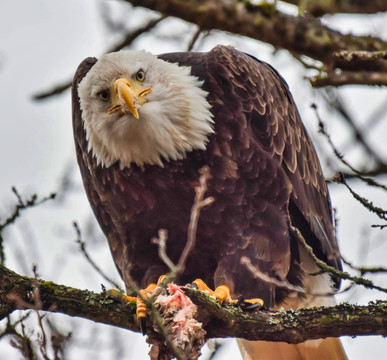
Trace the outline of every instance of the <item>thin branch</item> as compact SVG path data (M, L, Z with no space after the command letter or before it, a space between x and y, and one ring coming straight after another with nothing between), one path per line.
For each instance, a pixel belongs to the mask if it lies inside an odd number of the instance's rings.
M156 27L157 24L164 20L168 16L162 15L155 19L150 20L148 23L132 32L127 33L120 42L113 46L108 49L105 53L115 52L120 50L130 45L139 37L145 33L147 33L151 30Z
M195 189L195 196L194 203L191 210L191 215L189 224L188 229L187 238L187 242L180 257L179 261L177 265L176 272L175 276L177 276L185 271L185 265L188 257L195 245L196 239L197 227L201 211L204 207L208 206L214 202L214 197L208 197L204 199L204 195L207 189L207 183L210 177L210 170L208 166L204 166L198 171L201 175L199 179L199 185Z
M387 224L374 224L370 226L373 228L379 228L381 230L387 227Z
M75 240L79 247L82 253L90 265L95 269L97 273L105 279L110 284L121 292L123 292L123 291L119 285L105 274L102 270L94 261L90 256L87 251L86 249L86 245L82 238L82 236L80 228L77 222L73 221L73 226L77 236L76 240Z
M4 229L15 222L20 216L22 211L39 205L47 201L55 198L56 194L53 193L46 197L39 199L36 194L32 195L29 200L23 200L22 196L20 195L15 187L12 187L12 191L17 199L17 204L12 212L4 221L0 221L0 263L3 264L5 260L5 256L3 244L4 239L3 234Z
M198 170L200 175L199 180L199 185L195 189L195 196L193 205L191 209L190 221L188 227L186 244L182 252L177 265L175 265L168 256L166 252L167 236L168 238L167 231L163 229L159 230L159 238L152 238L152 243L158 245L158 253L161 260L167 265L170 270L170 274L167 275L168 280L171 281L177 277L183 272L184 272L187 259L195 245L196 241L197 227L201 210L214 202L214 198L210 197L204 198L204 195L207 190L207 183L210 177L210 170L208 166L205 166Z
M371 212L376 214L379 218L383 220L387 220L387 210L385 210L379 207L375 206L374 206L372 202L356 193L348 184L342 174L340 174L332 180L336 182L345 185L355 199L359 201L363 206Z
M316 257L311 246L308 245L305 240L300 231L296 227L291 226L291 230L296 236L298 240L303 246L307 252L312 258L315 263L325 272L327 272L339 277L342 279L350 280L356 284L361 285L368 289L373 289L378 290L382 292L387 293L387 289L374 284L371 280L360 277L353 276L346 272L337 269L333 267L328 265L324 262Z
M250 273L254 278L257 278L269 284L275 285L275 286L280 288L284 288L292 292L303 293L301 294L306 294L306 293L303 287L294 285L285 280L279 280L275 278L271 277L267 274L262 272L256 267L252 264L250 259L245 256L241 256L240 263L245 266Z
M317 106L314 104L311 105L314 110L318 121L319 128L319 132L325 136L333 151L336 157L348 168L355 173L355 176L367 184L376 187L381 188L387 191L387 186L378 182L371 178L363 175L364 173L356 169L349 163L345 160L343 155L339 151L334 144L325 128L325 126L317 110Z
M379 273L387 273L387 268L381 267L359 267L354 265L343 257L342 255L341 257L342 261L347 265L353 269L360 272L361 276L362 276L367 273L374 273L372 274Z
M187 51L189 52L192 51L193 48L195 44L199 38L200 34L202 33L202 29L199 27L198 27L191 39L187 47Z
M381 122L385 119L385 115L387 114L387 101L382 101L376 109L369 113L366 120L358 127L358 131L362 134L367 134ZM354 142L352 139L347 139L341 147L343 152L344 152L354 146L358 142ZM327 88L326 91L327 93L331 93Z
M167 247L166 245L168 237L168 231L164 229L160 229L158 233L158 238L154 238L152 239L152 243L157 245L158 247L158 254L160 258L167 266L172 273L176 272L176 266L171 260L168 256L166 251Z
M127 33L120 42L106 50L104 53L106 53L118 51L132 44L134 40L135 40L141 35L148 32L156 26L160 22L168 16L161 16L156 19L152 19L145 25L133 31ZM72 78L71 80L67 80L58 85L54 86L54 88L49 90L39 92L32 96L33 100L41 100L60 94L70 88L72 84Z
M356 142L361 144L364 149L368 154L374 158L377 163L383 163L383 161L373 149L367 141L364 135L366 132L361 131L356 124L354 120L347 109L337 89L331 88L327 88L324 93L326 96L325 98L330 106L338 113L352 130L353 131ZM317 110L315 106L316 115L318 116Z
M21 329L21 333L18 332L14 326L8 323L7 326L6 331L3 335L10 335L14 338L11 341L11 346L19 350L22 354L25 360L37 360L38 358L34 351L33 342L25 333L25 325L22 319L20 322Z
M267 283L272 284L280 288L284 288L292 292L296 292L300 294L322 297L329 297L349 291L354 285L353 283L344 289L337 291L326 292L322 293L314 292L310 292L306 291L303 287L294 285L285 280L279 280L275 278L271 277L267 274L262 272L256 267L252 264L249 258L243 256L241 259L241 264L245 266L250 273L251 273L253 277L258 278ZM308 274L311 276L318 276L326 272L321 270L320 272Z
M54 192L48 196L38 200L38 196L34 193L28 200L24 200L15 187L12 187L12 191L16 197L18 201L15 208L12 213L12 214L7 217L5 221L0 222L0 232L9 225L14 223L16 219L20 216L22 210L37 206L47 201L55 198L56 194Z
M368 178L375 176L387 174L387 164L383 164L385 163L377 165L374 169L366 171L361 171L360 173L363 177ZM347 179L358 178L358 175L356 173L350 172L342 172L342 173L346 180Z

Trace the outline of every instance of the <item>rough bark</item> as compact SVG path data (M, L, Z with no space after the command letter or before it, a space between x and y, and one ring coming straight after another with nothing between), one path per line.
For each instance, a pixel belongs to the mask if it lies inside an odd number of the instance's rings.
M364 306L345 304L332 307L295 310L289 311L275 311L261 310L253 312L245 312L232 306L223 307L207 295L194 289L185 289L186 293L198 307L198 320L202 321L208 337L238 337L250 340L259 340L282 341L293 343L302 342L309 339L348 335L387 335L387 302L381 301ZM18 275L0 264L0 319L4 318L15 310L20 309L31 309L58 312L124 328L134 331L139 332L139 327L135 319L135 303L123 304L112 299L106 291L99 294L85 290L81 290L45 281ZM147 326L147 332L152 333L152 326Z
M301 11L305 11L310 14L314 16L321 16L325 14L346 13L371 14L379 12L383 12L387 11L387 0L316 0L311 1L305 0L283 0L283 1L294 5L299 6Z
M387 43L379 38L349 35L345 35L322 24L320 20L301 16L291 16L278 11L274 5L267 5L255 6L247 2L232 0L228 1L196 0L124 0L136 6L144 7L197 24L202 29L216 29L246 36L271 44L275 47L286 49L293 53L306 55L326 63L330 60L333 53L342 50L353 51L357 50L374 51L387 50Z

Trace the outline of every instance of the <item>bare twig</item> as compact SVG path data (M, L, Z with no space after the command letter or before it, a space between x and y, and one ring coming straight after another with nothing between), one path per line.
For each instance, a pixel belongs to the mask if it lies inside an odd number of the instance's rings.
M187 259L195 245L196 239L197 227L201 210L205 207L213 203L214 199L213 197L204 198L204 195L207 189L207 183L210 177L210 171L208 166L204 166L199 171L200 175L199 180L199 184L195 189L195 194L194 203L191 209L190 221L188 227L186 244L182 252L177 265L175 265L168 256L166 252L166 245L168 236L167 231L163 229L159 230L159 237L151 239L153 243L158 245L158 250L159 256L168 267L170 270L170 274L166 275L169 281L174 279L185 270L185 266Z
M187 242L180 257L177 267L175 276L177 276L185 270L185 265L188 257L190 253L194 247L196 242L197 227L201 211L204 207L208 206L214 202L214 197L208 197L203 199L205 193L207 189L207 183L210 177L210 170L208 166L204 166L198 171L201 175L199 179L199 185L195 189L195 196L194 203L192 207L191 212L190 222L188 228L187 238Z
M15 195L17 199L17 204L12 212L4 221L0 221L0 263L3 264L5 260L5 255L3 245L4 238L3 237L3 233L4 229L15 222L17 218L19 218L22 211L29 208L37 206L47 201L55 198L56 194L53 193L46 197L39 199L36 194L32 195L30 199L24 201L23 199L15 187L12 187L12 191Z
M311 246L308 245L305 240L300 231L296 227L291 226L291 230L296 236L299 241L303 246L307 252L312 258L317 265L325 272L327 272L337 276L343 279L349 280L357 284L365 287L365 288L378 290L382 292L387 293L387 289L374 284L371 280L360 277L353 276L346 272L337 269L333 267L328 265L324 262L316 257Z
M7 331L6 335L10 335L14 338L11 341L11 345L15 348L19 350L22 354L25 360L37 360L37 356L35 353L33 345L33 341L26 335L25 330L25 326L23 321L20 321L21 333L18 332L14 326L7 326Z
M290 291L305 294L305 291L303 287L294 285L285 280L279 280L275 278L271 277L267 274L262 272L256 267L252 264L250 259L246 256L242 256L240 260L240 263L245 266L254 278L257 278L269 284L275 285L276 287L288 289Z
M49 317L45 317L45 321L49 328L51 336L51 344L54 355L55 360L64 359L65 359L65 351L67 342L71 337L72 333L71 332L65 333L59 330L57 326L51 321Z
M176 271L176 267L175 265L168 256L166 252L166 245L168 237L168 231L164 229L160 229L158 233L158 238L154 238L152 239L152 243L158 245L158 254L161 260L167 265L169 269L172 273Z
M325 136L333 151L336 157L346 166L352 171L354 172L355 176L367 184L373 186L381 188L387 191L387 186L378 182L371 178L363 175L363 173L355 168L345 160L343 155L339 151L333 143L330 136L326 130L323 122L317 110L317 106L314 104L311 105L314 110L318 121L319 128L319 132Z
M135 40L141 35L148 32L154 28L158 23L164 20L167 16L163 15L155 19L150 20L148 23L132 32L127 33L120 42L113 46L109 48L106 52L107 53L119 51L125 47L127 47L132 44L134 40Z
M378 228L382 230L383 229L387 227L387 224L374 224L370 226L373 228Z
M12 187L12 191L15 195L18 201L14 210L11 215L7 217L5 221L0 222L0 233L5 228L11 224L15 222L15 221L20 215L21 211L31 207L37 206L47 201L55 198L56 194L52 193L48 196L38 200L38 196L34 193L29 200L23 200L23 199L15 187Z
M341 257L342 261L347 265L353 269L360 272L361 276L362 276L367 273L387 273L387 268L381 267L359 267L354 265L343 257L342 255Z
M187 47L187 50L188 52L192 50L195 44L199 38L200 34L202 33L202 29L199 27L198 27L191 39Z
M306 291L303 287L294 285L285 280L279 280L275 278L271 277L267 274L262 272L256 267L252 264L250 259L244 256L243 256L240 261L242 265L244 265L253 276L254 277L259 279L269 284L275 285L275 286L280 288L284 288L292 292L296 292L300 294L315 296L322 297L330 297L340 293L343 293L349 290L353 287L353 283L346 288L342 290L338 291L334 291L321 293L315 292L310 292ZM311 276L315 276L320 275L324 273L324 271L319 271L318 273L308 274Z
M106 50L104 53L107 53L117 51L129 46L135 40L141 35L148 32L158 24L158 23L166 18L166 16L160 16L159 18L150 20L146 25L135 30L127 33L120 42ZM71 80L67 80L63 82L59 85L54 86L54 88L46 91L42 91L33 95L33 100L41 100L60 94L71 87L72 83L72 78Z
M37 319L38 317L38 322L40 330L39 343L40 341L39 348L42 355L45 360L50 360L47 354L47 337L45 329L43 325L43 318L46 316L40 314L39 311L36 311Z
M89 263L97 272L99 274L108 282L114 287L117 289L122 292L123 291L119 285L114 281L108 277L94 261L90 256L87 251L85 242L82 240L82 236L80 228L77 222L73 221L73 226L77 236L76 240L75 240L86 259Z
M353 197L357 200L367 209L371 212L376 214L379 218L383 220L387 220L387 210L385 210L379 207L375 206L374 206L372 202L356 193L348 184L342 174L340 174L332 180L336 182L343 184L349 190Z

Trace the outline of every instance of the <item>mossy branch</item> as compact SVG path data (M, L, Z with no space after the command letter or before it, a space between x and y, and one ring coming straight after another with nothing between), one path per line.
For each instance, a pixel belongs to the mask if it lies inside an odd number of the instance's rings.
M135 304L123 304L110 298L106 290L99 294L86 290L81 290L47 281L22 276L10 270L4 266L0 264L0 320L11 314L15 310L21 310L36 309L34 295L34 289L38 286L41 305L40 310L63 313L72 316L84 318L98 322L129 329L135 331L139 331L139 327L136 323L135 316Z
M185 292L198 307L198 320L202 322L208 337L237 337L252 340L284 341L291 343L296 343L311 339L348 335L352 336L359 335L387 335L387 301L381 301L362 306L343 304L332 307L305 309L286 311L273 311L261 310L253 312L245 312L238 308L231 306L222 307L214 300L204 293L197 290L186 288ZM38 309L34 296L37 288L39 292L39 309L51 312L58 312L72 316L80 317L102 323L120 327L139 332L139 327L135 319L135 303L124 304L113 300L105 290L99 294L90 291L77 289L45 281L22 276L0 265L0 319L4 318L17 309ZM152 332L152 326L147 326L148 335Z

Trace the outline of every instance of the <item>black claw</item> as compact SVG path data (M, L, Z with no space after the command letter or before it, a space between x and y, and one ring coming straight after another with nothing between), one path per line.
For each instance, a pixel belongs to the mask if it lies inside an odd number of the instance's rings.
M142 334L145 335L146 335L146 317L140 317L139 319L140 325L140 329Z
M262 305L262 304L258 302L254 304L248 302L244 302L239 306L245 311L252 311L261 307Z
M191 283L190 286L193 290L194 289L199 290L199 288L196 283Z

